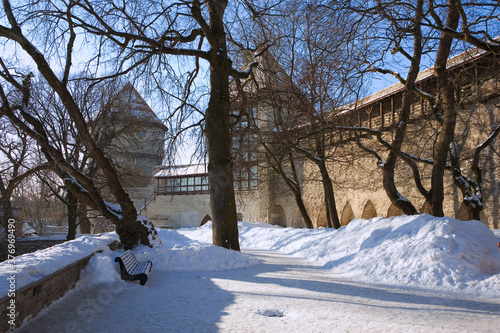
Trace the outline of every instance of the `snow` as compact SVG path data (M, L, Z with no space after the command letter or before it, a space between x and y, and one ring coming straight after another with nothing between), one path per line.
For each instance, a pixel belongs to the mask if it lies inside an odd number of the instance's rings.
M105 201L105 204L109 212L110 212L114 215L119 219L122 220L123 218L121 206Z
M108 249L95 255L84 270L76 288L20 328L19 332L93 331L210 332L337 332L360 331L383 332L464 332L471 331L496 332L500 321L500 256L498 246L500 231L492 231L479 221L460 221L450 218L439 218L424 215L356 220L338 230L322 228L313 230L278 227L263 223L239 223L241 253L210 245L212 239L210 222L199 228L172 230L157 229L162 245L153 247L141 246L135 248L134 253L139 261L152 260L153 270L145 287L120 280L118 266L113 259L124 250L112 251ZM73 247L61 246L39 251L48 253L42 257L74 257L77 249L90 241L83 237L73 242Z
M157 178L166 177L182 176L191 175L204 175L208 173L208 166L205 164L192 164L186 165L175 166L163 168L154 175L153 177Z
M409 287L439 289L445 291L459 291L471 294L486 294L500 296L500 256L497 244L499 240L484 224L478 221L462 221L450 218L438 218L425 214L419 215L387 218L376 218L368 221L359 219L350 222L348 226L335 230L323 228L313 230L275 227L269 228L256 227L251 224L240 224L240 243L241 247L271 249L317 262L337 277ZM210 241L210 223L200 228L181 232L194 239L206 242Z
M140 215L138 215L136 221L137 221L143 225L148 231L148 236L149 244L150 244L154 247L161 246L161 242L160 238L156 235L155 229L152 223L147 217Z
M53 273L65 267L98 251L109 249L108 245L119 239L115 232L103 234L83 236L77 239L34 252L15 257L15 262L12 267L9 261L0 262L0 299L6 296L9 288L8 277L15 273L16 288L17 290Z
M66 174L66 176L63 180L68 183L71 183L75 185L79 188L82 193L88 193L88 191L75 179L73 175L69 174Z

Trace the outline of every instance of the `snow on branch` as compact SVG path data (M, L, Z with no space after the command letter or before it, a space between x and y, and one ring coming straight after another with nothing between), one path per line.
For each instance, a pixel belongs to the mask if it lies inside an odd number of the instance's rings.
M121 206L105 201L104 202L108 211L121 220L123 219L122 210Z
M260 62L254 61L249 64L245 70L240 70L233 68L232 69L232 76L239 79L243 79L247 78L251 75L253 68L257 67L259 63Z
M65 174L67 175L63 178L63 181L67 184L69 183L74 185L78 188L80 192L84 193L88 193L88 192L73 176L69 174Z

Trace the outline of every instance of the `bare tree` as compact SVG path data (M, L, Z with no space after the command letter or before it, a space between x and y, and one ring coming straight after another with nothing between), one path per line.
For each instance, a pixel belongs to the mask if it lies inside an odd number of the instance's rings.
M363 20L371 21L366 30L381 48L381 58L374 60L366 60L371 71L394 75L404 87L402 106L399 110L393 140L384 140L382 131L371 129L360 129L365 132L375 134L377 139L389 152L385 160L374 150L361 145L363 149L376 157L378 165L382 167L384 187L389 198L400 210L407 214L419 213L414 205L397 190L394 176L398 160L402 159L411 168L416 186L430 208L432 215L443 216L444 182L445 170L450 168L448 164L448 153L452 147L459 105L455 99L456 87L450 79L447 63L454 50L453 36L459 24L460 18L466 15L459 1L449 1L438 5L431 1L418 0L406 3L391 1L377 1L373 7L355 7L349 9ZM410 120L410 110L412 102L416 97L425 100L428 104L438 125L438 130L430 159L419 159L412 155L401 151L404 144L407 140L407 130ZM417 77L423 57L430 57L434 62L434 71L437 88L423 87L417 84ZM389 53L400 57L407 62L408 74L405 78L397 70L387 69L387 65L383 65ZM432 164L432 177L429 191L422 183L421 174L417 163ZM495 20L489 15L480 18L476 23L483 20ZM386 31L386 38L378 34L384 26ZM488 40L487 44L494 48L494 42ZM461 28L467 30L467 22ZM447 29L438 28L440 24Z
M393 75L404 87L401 105L392 140L389 144L383 137L381 132L363 128L361 132L373 133L389 152L385 159L374 150L369 148L362 144L358 135L356 141L362 149L377 158L377 165L382 168L383 178L383 186L388 197L394 205L406 214L415 214L419 212L415 207L397 188L395 181L395 175L398 159L402 157L408 163L414 163L400 152L406 139L408 123L410 119L412 99L419 93L415 83L420 69L420 64L424 53L423 48L427 41L422 31L422 21L424 17L424 0L418 0L407 3L378 1L371 7L348 7L348 12L353 13L353 18L362 21L366 21L360 33L374 40L373 44L380 48L374 58L367 52L364 56L364 61L368 66L368 71ZM409 65L406 77L402 76L397 70L387 69L385 62L386 54L398 55L404 58ZM381 29L386 29L386 37L372 36L373 32L378 34ZM421 186L417 186L427 200L429 196L426 190ZM420 176L418 172L414 174L416 182L420 184Z
M281 176L285 183L292 192L296 203L305 225L309 229L313 229L314 225L302 196L302 191L301 182L297 170L297 158L289 148L289 146L281 144L280 146L285 149L282 151L276 151L276 146L271 148L265 141L261 143L265 150L267 158L266 159L273 170ZM287 151L288 149L288 154L283 154ZM304 161L299 161L300 163Z
M23 233L27 234L34 233L41 235L46 235L54 231L54 228L62 227L63 222L66 216L65 207L58 198L53 195L52 190L47 184L46 180L52 178L60 183L59 177L49 170L44 170L39 172L35 175L24 180L19 189L16 189L16 194L13 201L17 207L22 207L22 209L19 221L23 223Z
M248 2L234 3L230 8L228 1L194 1L180 2L161 1L153 3L142 1L124 2L119 4L114 1L85 1L74 3L58 12L53 6L50 15L56 18L65 18L71 31L83 29L88 36L95 35L96 50L107 50L106 54L99 52L89 66L117 59L116 66L110 76L125 75L134 72L138 77L141 73L149 77L150 81L164 91L168 90L164 83L170 79L178 79L176 69L187 74L182 76L185 80L183 86L188 93L194 93L194 85L203 71L202 60L209 66L209 76L210 92L206 109L202 111L204 130L209 161L209 172L214 244L239 251L239 247L230 144L230 102L229 81L230 77L237 80L247 77L257 62L253 62L245 70L238 70L238 65L233 66L232 52L244 52L252 58L261 45L245 40L237 41L231 30L238 25L243 26L252 22L259 22L259 18L272 8L272 3L263 2L258 5L252 5ZM179 68L172 62L183 62ZM181 103L184 110L190 106L185 103Z
M29 136L14 127L4 118L0 118L0 167L1 165L0 174L1 179L0 186L0 206L1 226L7 230L7 226L8 220L14 217L12 209L12 195L24 180L42 170L49 168L49 165L38 159L36 148Z
M450 165L453 175L454 185L462 192L462 201L467 211L467 216L461 216L463 218L480 220L480 216L486 200L483 190L485 183L483 175L485 168L483 154L489 147L494 154L494 143L500 132L500 126L493 110L498 109L499 105L482 106L489 109L488 119L490 126L481 125L481 130L475 120L487 122L484 118L479 116L478 112L466 112L472 103L478 106L483 104L494 90L494 83L498 78L498 63L493 60L495 56L487 55L472 69L460 71L451 75L452 81L457 83L455 93L457 105L460 111L457 117L458 123L467 124L466 126L461 126L461 132L456 132L449 148L450 160ZM469 148L468 139L472 131L478 132L474 134L480 141L473 148ZM495 186L493 176L489 185Z
M293 194L294 198L303 220L306 228L310 229L315 228L302 196L303 178L302 180L297 169L297 164L303 164L305 160L298 157L291 147L289 137L293 137L297 135L297 127L299 124L296 117L286 108L287 104L282 98L283 92L276 94L272 93L271 103L268 101L260 100L266 105L264 108L271 106L273 113L271 117L271 122L264 122L263 126L258 128L258 119L253 120L255 126L257 130L259 144L262 148L265 163L261 163L260 167L263 169L269 168L279 175ZM270 94L266 94L269 99ZM289 95L290 99L294 97Z
M440 47L437 54L435 69L439 94L439 100L435 99L433 103L441 103L443 112L436 115L443 128L437 139L434 154L434 165L432 177L432 189L433 202L439 201L443 195L437 179L441 178L445 168L446 161L445 152L449 152L453 169L454 183L462 191L463 199L471 218L479 219L479 214L484 206L480 187L482 180L481 171L478 164L480 154L494 139L498 134L498 127L494 129L485 141L476 148L471 168L476 180L467 179L461 172L454 139L456 122L460 103L457 99L456 88L450 84L450 77L446 67L452 42L456 39L469 43L480 49L500 55L500 42L497 37L500 30L498 26L498 15L500 11L500 4L496 1L487 1L480 3L469 3L458 0L449 0L445 6L446 16L440 14L442 7L429 0L429 10L430 14L429 26L442 32ZM442 208L433 206L432 213L439 216L443 215Z
M61 79L56 73L47 58L23 32L16 15L21 16L22 11L26 7L19 7L14 11L9 1L3 1L3 15L10 26L0 26L0 36L6 42L14 43L23 50L28 57L35 63L39 72L43 78L60 99L78 134L77 141L84 147L103 173L118 205L114 205L105 201L93 182L65 159L64 155L53 143L40 118L30 112L31 92L32 92L31 73L26 73L21 79L12 74L12 69L3 64L1 75L3 80L0 92L0 96L2 103L2 115L7 116L12 123L35 140L49 163L53 166L54 170L65 183L69 190L81 200L99 211L116 225L118 235L126 248L131 248L139 243L151 246L156 237L156 233L149 221L138 220L136 210L128 195L121 185L116 171L93 139L81 110L69 88L69 82L72 66L73 49L76 36L72 26L69 26L67 43L64 44L67 51ZM13 95L17 95L17 100L9 97Z
M287 23L278 22L274 27L275 33L280 35L280 40L271 50L276 56L277 61L269 61L264 76L270 79L257 91L269 101L275 111L271 118L274 123L271 127L277 130L281 140L296 154L317 167L321 183L323 187L327 226L337 228L341 227L336 206L333 184L327 164L342 162L340 157L336 155L334 145L337 139L332 122L339 107L355 99L361 78L354 69L360 63L356 63L355 50L349 49L352 25L338 12L325 10L320 1L304 4L298 1L289 3L284 12ZM280 73L283 78L278 82L274 82L279 75L275 73ZM300 130L289 130L300 125Z
M89 126L92 135L97 144L105 149L104 153L112 159L119 149L123 149L130 146L140 120L130 112L121 106L130 104L130 100L120 101L126 97L119 95L120 82L107 82L90 84L86 81L73 80L71 87L71 91L78 103ZM50 133L52 142L63 155L66 161L83 174L92 179L100 190L105 200L113 200L105 181L99 173L94 162L90 157L87 151L77 139L78 135L61 102L47 84L40 83L33 88L32 99L33 111L43 122L46 132ZM84 216L89 211L72 192L52 173L38 173L40 180L50 189L51 193L67 207L68 229L67 240L74 239L78 225L85 220ZM133 176L128 174L131 171L112 160L123 185L135 187L135 183L143 185L144 181L136 169ZM126 147L112 144L119 136L127 139Z
M498 38L500 32L500 28L498 23L500 12L500 3L494 0L486 1L464 1L460 0L448 1L442 1L428 0L429 14L426 18L424 24L428 27L437 30L450 37L456 40L462 41L483 50L498 54L500 53L500 41ZM448 25L448 19L445 19L439 14L444 11L454 11L459 24L451 26Z

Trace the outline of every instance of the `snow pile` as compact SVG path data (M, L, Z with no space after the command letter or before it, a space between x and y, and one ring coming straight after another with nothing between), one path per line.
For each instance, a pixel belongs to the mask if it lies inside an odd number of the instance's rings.
M176 230L159 229L158 234L164 246L152 248L142 246L134 249L134 253L139 261L144 260L151 260L153 263L153 270L167 271L208 270L225 270L236 269L250 266L258 263L255 259L240 252L232 251L219 247L193 240L180 234Z
M108 245L119 239L116 233L83 236L77 239L34 252L15 257L13 266L9 261L0 262L0 298L7 294L9 287L7 278L11 275L15 275L16 289L18 290L23 287L55 272L65 267L98 251L102 251L109 250Z
M86 236L32 253L16 257L13 271L8 261L0 263L0 298L8 294L10 273L16 276L16 289L18 290L23 287L55 272L78 260L98 251L91 259L82 273L79 285L90 285L102 283L113 283L120 280L119 265L113 260L124 250L112 251L106 246L119 238L115 232L92 236ZM247 255L189 239L173 230L166 230L158 229L159 238L156 242L157 246L150 248L146 246L137 246L133 251L138 261L144 261L149 260L153 262L153 271L210 270L227 270L247 267L256 264L257 260Z
M118 264L113 261L117 254L108 248L100 253L96 253L89 261L88 263L82 271L78 282L78 286L88 286L106 283L111 284L121 280L120 272L117 268Z
M161 274L158 272L178 271L209 270L228 270L246 267L256 264L257 260L245 254L189 239L173 230L161 229L156 229L162 245L151 248L144 246L139 246L133 249L133 253L138 261L152 261L153 265L152 274ZM93 256L83 271L82 276L79 282L79 286L89 286L104 283L112 283L120 281L119 265L113 259L124 252L122 249L115 252L108 250Z
M278 227L263 223L239 223L240 243L242 247L275 250L318 262L333 276L354 280L420 288L434 288L451 291L458 290L500 296L500 256L497 245L499 240L485 225L477 221L461 221L450 218L436 218L426 214L422 215L363 220L359 219L338 230L321 228L312 230ZM246 254L213 246L210 221L204 227L176 230L157 229L162 245L154 247L138 246L133 251L138 261L152 260L153 264L153 274L161 272L202 270L209 271L238 269L256 264L257 260ZM93 256L82 275L80 284L89 285L120 282L119 266L113 259L124 251L110 251L107 245L118 238L115 232L98 236L86 236L43 250L17 257L15 261L17 289L31 283L99 250L104 251ZM8 292L8 275L12 273L8 261L0 264L0 297Z
M426 288L430 287L445 290L494 291L500 295L500 255L498 249L498 240L487 226L478 221L461 221L451 218L438 218L425 214L413 216L404 216L388 218L375 218L371 220L354 220L348 226L335 230L322 228L313 230L273 227L243 223L239 226L241 247L271 249L316 261L336 276L364 281ZM200 241L207 241L210 234L210 224L195 230L186 230L180 231L187 236Z

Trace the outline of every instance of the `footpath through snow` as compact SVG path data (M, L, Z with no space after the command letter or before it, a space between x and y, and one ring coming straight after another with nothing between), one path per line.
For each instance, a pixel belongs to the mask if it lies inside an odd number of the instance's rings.
M327 229L307 230L275 227L264 224L240 224L240 236L243 253L225 250L204 243L211 240L210 225L195 229L158 231L164 246L151 249L144 247L133 250L139 260L152 260L154 264L152 273L145 287L120 280L117 264L112 261L120 252L106 251L93 257L83 273L77 287L38 316L23 325L18 332L285 332L497 332L500 324L500 257L497 246L498 238L480 222L464 222L446 218L434 218L426 215L385 219L357 220L337 231Z
M500 257L497 239L489 228L479 221L462 221L451 218L438 218L425 214L412 216L404 216L366 220L356 219L338 230L322 228L313 230L275 227L265 223L257 224L241 223L239 227L240 235L240 244L244 247L275 250L314 261L322 265L333 276L362 281L436 290L454 291L481 296L500 297ZM202 242L211 242L211 225L200 228L181 231L184 235Z

